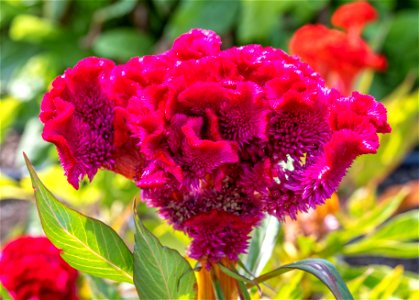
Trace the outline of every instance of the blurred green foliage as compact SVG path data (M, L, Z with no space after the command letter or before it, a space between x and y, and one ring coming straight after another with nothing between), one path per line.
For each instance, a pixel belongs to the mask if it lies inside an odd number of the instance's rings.
M252 43L287 49L290 36L301 26L308 23L322 23L328 26L331 14L339 5L351 1L341 0L295 1L233 0L6 0L0 0L0 143L7 148L8 138L14 134L19 136L19 145L6 154L12 157L13 165L2 163L0 199L33 199L29 178L23 173L21 151L25 151L40 171L39 176L55 195L86 213L101 219L118 231L129 245L133 245L133 226L129 201L138 195L138 190L133 183L105 171L99 172L92 184L83 184L77 192L69 186L58 162L56 150L41 139L42 125L38 119L39 105L52 80L82 58L93 55L110 58L121 64L131 57L162 52L169 48L174 38L194 27L216 30L222 37L224 48ZM372 1L379 12L380 19L366 28L365 37L377 52L384 54L388 60L387 72L374 74L367 72L360 78L358 87L386 103L393 133L382 137L378 155L368 155L358 160L349 173L343 188L348 199L345 209L338 213L339 229L318 239L312 236L299 236L294 244L285 241L284 234L288 225L280 226L272 220L266 220L254 235L249 253L242 258L245 266L256 276L263 270L273 270L282 264L309 257L323 257L335 263L355 297L361 299L386 299L390 298L415 299L419 297L419 283L417 276L398 267L376 266L355 267L347 264L342 258L368 254L391 257L417 257L417 231L408 229L418 227L417 210L405 213L389 220L405 197L406 189L378 204L376 190L379 183L398 166L417 141L418 130L419 20L418 16L419 0L400 0ZM291 272L269 281L270 286L263 288L264 294L276 299L307 298L314 295L326 298L332 296L316 279L301 272ZM189 240L183 233L177 232L156 217L156 213L142 205L140 211L145 224L163 243L184 253ZM111 289L97 278L87 278L93 294L105 296L122 292ZM252 299L259 299L258 288L252 288ZM36 221L28 220L27 228L36 227Z

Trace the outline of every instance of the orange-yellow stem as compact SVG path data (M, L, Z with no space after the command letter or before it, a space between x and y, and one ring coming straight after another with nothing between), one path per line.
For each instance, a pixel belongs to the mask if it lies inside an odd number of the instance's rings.
M198 272L197 277L198 291L196 299L199 300L203 300L216 299L214 291L214 280L218 281L221 287L225 299L238 299L238 285L236 279L233 278L222 272L217 264L213 264L210 270L205 269L206 261L201 261L203 268ZM233 267L235 263L227 259L222 259L221 263L228 268Z

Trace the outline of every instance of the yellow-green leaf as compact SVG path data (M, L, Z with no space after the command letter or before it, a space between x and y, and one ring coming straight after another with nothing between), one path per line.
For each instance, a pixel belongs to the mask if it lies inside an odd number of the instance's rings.
M95 276L122 282L133 283L133 261L132 254L122 240L111 227L98 220L85 216L74 210L69 208L55 198L39 179L29 160L25 155L26 164L30 174L35 193L37 207L43 228L49 240L58 248L62 250L61 255L66 262L76 269Z

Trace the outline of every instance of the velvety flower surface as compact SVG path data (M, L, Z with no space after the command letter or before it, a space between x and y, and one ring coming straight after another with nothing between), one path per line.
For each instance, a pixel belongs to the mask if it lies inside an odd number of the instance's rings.
M386 60L383 56L375 54L361 37L361 34L366 24L372 22L377 18L377 14L374 8L366 2L361 1L343 5L336 10L332 17L332 24L344 29L344 31L334 29L330 29L322 25L305 25L295 32L291 40L289 45L291 53L298 55L325 78L329 86L338 88L344 95L349 95L352 90L353 83L359 73L368 68L380 71L386 69Z
M19 300L49 300L64 299L75 300L79 299L77 295L76 282L78 275L77 271L68 265L60 256L60 252L46 237L33 237L25 236L14 240L5 245L1 252L0 261L0 281L14 299Z
M347 169L358 155L375 152L379 146L377 133L389 133L385 108L371 97L354 92L349 96L343 96L336 90L327 88L322 78L308 65L278 49L253 45L220 50L221 39L212 31L194 29L178 38L167 52L157 55L133 58L125 64L114 67L102 77L104 84L95 84L113 109L111 115L119 120L118 135L125 140L135 141L135 151L142 161L130 176L142 190L143 198L148 205L158 208L161 215L176 228L187 233L193 240L189 250L190 256L212 264L224 258L234 261L247 249L248 234L267 212L282 220L286 216L296 217L297 213L322 204L336 189ZM114 152L115 141L109 140L111 160L104 159L99 162L105 167L119 156ZM97 114L107 114L104 109Z
M58 152L69 182L77 189L79 185L79 180L86 175L91 180L100 167L114 170L123 174L128 177L134 177L136 168L142 166L142 159L135 150L131 151L133 144L124 125L124 118L114 111L116 106L109 98L106 89L107 78L115 63L109 60L96 58L87 58L82 60L73 69L67 69L63 75L58 77L53 81L51 90L45 95L41 105L40 119L45 124L42 137L46 140L53 143L57 146Z

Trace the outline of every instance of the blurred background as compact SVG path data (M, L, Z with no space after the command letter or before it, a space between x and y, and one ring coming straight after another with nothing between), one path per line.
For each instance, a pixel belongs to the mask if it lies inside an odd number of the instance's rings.
M123 178L106 171L99 172L91 184L84 183L77 192L68 184L59 163L56 148L41 139L42 125L38 118L40 103L52 80L81 59L93 55L112 59L118 63L124 63L131 57L164 52L178 35L196 27L214 30L221 36L224 48L252 43L281 48L288 52L288 43L294 32L305 24L320 23L330 27L330 17L337 7L351 1L335 0L264 1L240 0L217 1L162 0L0 0L1 67L0 86L0 160L0 224L1 244L22 234L43 234L34 206L33 195L21 152L26 152L36 167L43 182L57 197L76 209L110 224L131 246L133 241L131 201L139 193L134 184ZM300 215L298 220L279 224L274 218L267 218L260 228L254 232L249 252L241 258L248 269L255 275L283 264L307 257L320 257L332 261L338 268L356 299L419 299L419 212L419 150L418 146L419 116L418 72L419 68L419 0L382 0L369 2L378 10L379 19L364 30L363 37L374 50L387 58L388 66L386 72L376 73L366 70L358 78L354 89L370 94L385 103L393 132L381 138L379 154L362 157L353 165L339 191L316 211ZM271 280L268 286L262 286L262 296L257 289L252 291L252 298L296 299L328 299L332 295L311 275L294 271ZM185 253L188 238L161 221L153 210L142 207L142 213L147 226L167 245ZM114 285L104 289L101 280L87 276L80 285L81 293L87 297L122 298L130 294L123 287Z

